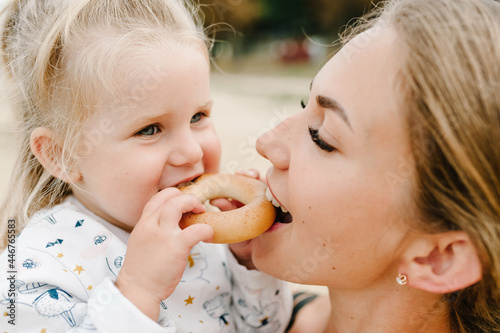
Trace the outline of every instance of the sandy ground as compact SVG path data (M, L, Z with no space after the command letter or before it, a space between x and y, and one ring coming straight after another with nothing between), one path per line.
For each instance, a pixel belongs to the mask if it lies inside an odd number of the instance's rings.
M212 77L212 96L214 101L213 118L215 126L221 140L223 150L221 168L221 172L233 173L237 170L244 170L255 167L263 176L271 164L255 152L255 142L258 136L273 127L288 116L300 110L300 101L307 98L312 76L295 76L232 74L214 73ZM14 120L4 96L0 95L0 153L2 157L0 165L0 198L7 196L7 188L15 154L11 146L14 139ZM324 294L327 290L322 287L301 286L293 285L294 289L303 289Z

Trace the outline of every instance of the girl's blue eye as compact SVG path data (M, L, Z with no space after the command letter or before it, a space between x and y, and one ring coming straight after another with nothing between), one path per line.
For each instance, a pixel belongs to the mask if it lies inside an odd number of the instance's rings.
M152 136L160 132L160 129L158 125L154 124L155 125L150 125L142 129L136 133L136 135L141 136Z
M316 129L309 127L309 132L312 140L319 148L328 152L331 152L336 151L336 148L335 148L324 141L318 134L319 131Z
M196 123L200 121L205 117L206 117L206 114L202 112L199 112L195 114L191 119L190 123Z

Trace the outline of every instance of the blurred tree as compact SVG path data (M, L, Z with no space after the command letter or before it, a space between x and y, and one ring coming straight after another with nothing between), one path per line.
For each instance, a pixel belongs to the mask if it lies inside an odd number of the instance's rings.
M227 23L237 31L245 31L252 28L252 27L261 15L261 3L255 0L199 0L203 12L205 17L205 25L210 25L223 23Z
M281 35L292 35L284 37L290 37L300 32L301 27L304 28L311 23L309 10L310 6L307 6L307 0L260 0L262 9L262 15L256 23L258 31Z
M260 39L266 36L277 38L304 38L304 32L309 35L325 34L331 36L337 34L340 27L348 23L350 19L361 16L369 9L381 0L200 0L203 7L208 25L215 23L225 22L232 26L236 31L245 35L247 40Z
M362 16L364 14L371 8L381 0L351 0L347 1L343 0L315 0L310 2L315 21L317 22L318 33L328 34L332 34L332 29L336 29L336 31L342 26L348 23L351 19Z

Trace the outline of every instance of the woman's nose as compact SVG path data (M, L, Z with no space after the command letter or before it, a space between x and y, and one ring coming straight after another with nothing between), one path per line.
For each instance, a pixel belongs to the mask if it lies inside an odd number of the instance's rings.
M289 148L291 143L290 138L290 119L288 118L275 127L261 135L257 140L256 144L256 148L259 154L269 160L275 168L285 170L289 168L290 152Z
M174 147L171 153L169 158L170 164L174 166L193 165L201 161L203 157L203 150L200 142L196 138L195 136L191 134L184 135L178 138L174 144L173 143Z

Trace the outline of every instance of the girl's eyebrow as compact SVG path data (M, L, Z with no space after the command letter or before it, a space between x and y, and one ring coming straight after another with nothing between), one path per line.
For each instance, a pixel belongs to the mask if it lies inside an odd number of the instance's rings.
M162 118L166 116L166 112L162 111L155 114L151 114L139 117L137 119L133 119L134 123L153 122L157 121ZM211 110L211 109L213 105L213 100L209 100L209 101L202 105L200 105L195 108L196 112L207 110Z
M209 100L208 102L203 105L202 105L197 109L200 110L204 110L211 109L213 106L213 100Z
M335 112L348 126L351 131L354 132L351 126L349 119L346 114L344 109L336 100L323 96L318 95L317 97L316 95L316 100L319 106L323 108L331 110Z

